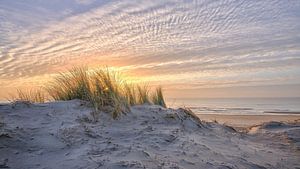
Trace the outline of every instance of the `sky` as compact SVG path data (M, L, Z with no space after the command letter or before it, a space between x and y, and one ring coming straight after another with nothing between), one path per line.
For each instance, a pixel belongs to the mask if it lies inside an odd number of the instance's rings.
M179 0L146 0L142 1L126 0L118 1L110 0L0 0L0 99L6 97L18 88L34 88L45 84L59 72L64 71L75 66L87 66L94 68L101 66L108 66L131 77L132 81L146 83L153 86L162 85L167 96L171 98L240 97L300 97L300 0L203 0L199 1Z

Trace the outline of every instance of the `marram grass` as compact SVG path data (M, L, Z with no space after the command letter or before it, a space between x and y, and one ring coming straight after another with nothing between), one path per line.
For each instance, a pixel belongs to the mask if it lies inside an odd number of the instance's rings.
M23 102L36 103L43 103L47 100L45 94L41 89L37 89L23 90L17 89L17 94L15 95L11 95L9 99L8 100L12 102L23 101Z
M90 89L91 93L90 98L91 103L98 109L102 110L106 108L106 107L110 107L112 115L115 118L119 117L121 114L130 111L130 109L129 104L127 100L126 95L123 94L123 82L118 73L110 71L107 69L98 69L94 71L93 71L90 76L91 82L90 82L92 87Z
M131 84L124 83L123 90L124 95L128 103L128 104L132 106L137 104L138 103L137 101L137 97L136 86Z
M157 87L154 92L152 96L152 100L153 104L163 106L161 107L166 107L166 104L164 99L163 92L161 87Z
M137 88L137 103L140 104L149 104L151 103L149 97L149 87L147 85L143 85L143 86L138 85Z
M44 87L50 96L55 100L67 100L80 99L89 102L93 106L95 115L101 111L106 112L110 112L113 118L117 118L121 115L130 111L130 106L141 104L154 104L166 107L161 86L157 88L152 92L147 85L136 85L128 83L121 77L119 73L111 71L107 68L93 70L83 67L75 67L67 72L58 74L48 85ZM35 92L28 94L18 90L18 99L23 100L28 100L32 102L45 102L45 97L41 91Z
M65 73L61 73L57 76L56 76L52 82L45 87L51 97L55 100L70 100L75 99L88 100L90 95L90 77L88 74L87 68L74 68Z

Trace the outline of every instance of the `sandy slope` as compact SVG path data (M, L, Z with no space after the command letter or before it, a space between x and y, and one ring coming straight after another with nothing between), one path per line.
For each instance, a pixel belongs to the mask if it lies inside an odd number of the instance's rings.
M249 134L235 132L232 128L212 123L199 123L181 110L164 109L157 106L138 106L132 107L132 112L123 116L118 120L112 120L108 114L102 113L99 122L93 124L90 112L92 111L79 101L72 101L31 105L30 107L20 104L15 105L13 109L11 105L0 105L0 112L1 120L0 129L0 168L8 167L17 169L48 168L136 168L255 168L295 168L300 166L300 154L299 141L300 125L285 125L281 123L259 126L251 129Z

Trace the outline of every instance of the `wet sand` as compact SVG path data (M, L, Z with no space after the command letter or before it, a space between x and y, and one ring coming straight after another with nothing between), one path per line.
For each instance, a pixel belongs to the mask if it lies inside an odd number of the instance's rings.
M277 115L231 115L211 114L197 114L200 118L201 120L208 121L212 121L216 120L219 123L224 124L235 127L249 127L251 126L260 124L264 122L276 121L281 122L292 122L296 120L300 120L300 115L294 115L296 114L290 115L279 114Z

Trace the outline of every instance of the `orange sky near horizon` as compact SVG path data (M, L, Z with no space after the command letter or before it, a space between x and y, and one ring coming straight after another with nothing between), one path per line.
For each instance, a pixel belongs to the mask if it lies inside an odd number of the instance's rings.
M154 1L125 1L64 0L46 0L40 1L2 0L0 4L0 37L0 100L4 99L18 88L24 89L33 88L47 84L58 72L65 71L75 66L87 66L91 68L107 66L119 71L139 82L148 83L153 86L162 85L168 98L261 97L300 97L300 22L300 3L296 0L286 2L279 0L253 1L214 1L206 0L182 1L178 0Z

